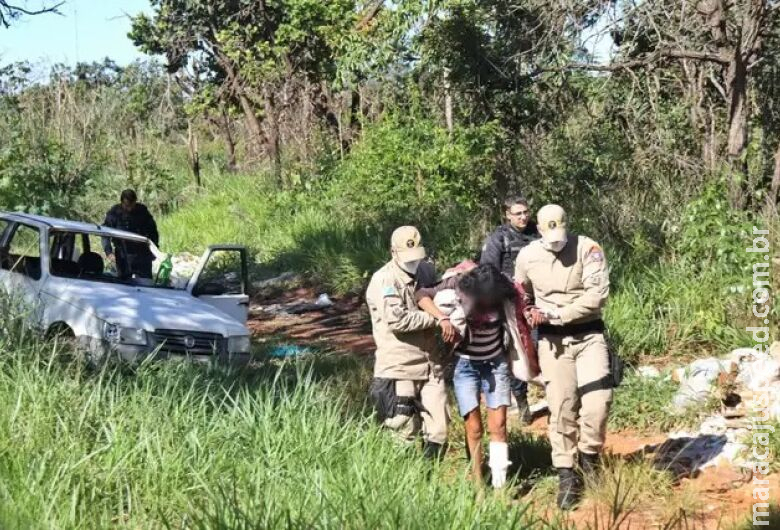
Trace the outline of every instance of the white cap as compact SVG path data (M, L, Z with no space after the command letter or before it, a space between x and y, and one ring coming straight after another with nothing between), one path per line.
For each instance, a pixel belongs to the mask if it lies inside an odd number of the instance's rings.
M567 224L567 219L565 211L561 206L553 204L549 204L542 207L537 214L537 228L541 234L542 240L546 243L555 243L566 240Z

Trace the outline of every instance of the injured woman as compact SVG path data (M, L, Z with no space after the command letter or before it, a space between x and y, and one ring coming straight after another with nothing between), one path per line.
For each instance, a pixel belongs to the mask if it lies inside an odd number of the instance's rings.
M464 262L446 272L440 284L418 290L416 296L419 307L440 320L449 320L456 332L449 345L457 357L453 379L454 390L460 414L464 418L467 450L472 463L472 475L475 481L481 482L483 457L481 446L483 431L480 403L481 395L487 408L487 426L490 439L488 464L493 487L502 488L507 480L507 470L511 464L508 453L506 420L510 397L509 373L524 381L529 381L539 373L538 363L530 330L523 316L525 297L521 286L514 283L492 265L477 265L472 262Z

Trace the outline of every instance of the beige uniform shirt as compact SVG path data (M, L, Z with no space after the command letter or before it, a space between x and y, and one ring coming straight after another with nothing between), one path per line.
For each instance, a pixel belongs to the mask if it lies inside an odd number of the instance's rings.
M415 278L408 275L391 260L373 275L366 293L366 299L371 315L373 335L377 347L374 374L377 377L405 380L423 380L428 379L431 366L431 356L435 354L437 345L435 331L436 321L431 315L419 309L415 297L415 291L419 282L421 287L432 284L435 278L433 267L425 261L420 264Z
M540 240L532 242L519 252L515 265L515 280L522 283L526 290L535 297L535 303L539 308L556 311L560 318L551 320L550 324L557 325L587 322L601 318L601 314L609 293L608 269L603 250L596 242L586 237L570 235L567 243L563 250L557 254L546 250Z

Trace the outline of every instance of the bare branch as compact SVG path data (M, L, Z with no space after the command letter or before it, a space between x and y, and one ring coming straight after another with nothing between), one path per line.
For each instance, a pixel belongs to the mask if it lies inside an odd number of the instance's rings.
M377 0L370 4L363 15L357 24L357 29L360 30L366 29L369 24L375 19L384 6L385 0Z
M52 6L46 7L42 7L39 9L29 9L25 7L12 4L5 0L0 0L0 25L6 28L10 27L11 20L18 18L21 15L33 16L48 13L61 14L58 9L66 2L63 0Z
M725 103L729 104L729 99L724 88L717 80L711 72L708 79L722 97Z
M727 65L731 62L729 58L721 54L691 50L677 49L669 49L667 50L659 50L636 59L617 62L605 65L601 64L585 63L570 63L559 67L541 68L539 72L555 72L575 70L579 70L599 72L610 72L638 68L654 64L664 59L688 59L697 61L717 63L723 65Z

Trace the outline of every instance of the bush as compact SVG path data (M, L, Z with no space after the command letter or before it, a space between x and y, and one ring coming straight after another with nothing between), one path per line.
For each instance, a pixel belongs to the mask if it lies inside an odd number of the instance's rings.
M488 148L493 131L488 127L468 129L457 129L451 136L446 130L427 120L405 120L395 117L388 117L377 125L368 129L359 143L329 179L326 191L329 203L339 212L347 212L357 220L364 222L423 224L445 220L447 215L465 215L483 210L485 204L489 204L492 194L492 164Z
M484 204L489 202L489 168L478 155L489 136L490 130L461 130L451 139L444 130L424 121L409 125L397 120L389 120L366 132L366 136L331 174L321 176L308 190L280 192L274 190L270 182L256 175L230 176L207 180L209 195L162 221L163 239L170 248L180 250L201 249L213 242L241 242L251 247L265 272L295 270L307 274L311 280L336 293L357 292L363 289L371 273L389 259L389 241L392 230L402 224L415 224L422 230L427 247L445 265L474 255L486 231Z
M12 134L4 138L0 150L0 208L57 216L72 214L78 201L86 192L96 169L88 164L81 164L63 144L44 138L30 139L17 134Z
M685 267L692 271L700 271L713 268L740 278L749 269L751 256L745 252L745 245L750 238L752 224L749 214L743 211L735 211L729 207L725 186L722 182L707 186L699 196L685 205L680 216L679 225L671 227L673 234L671 241L671 259L682 261Z

